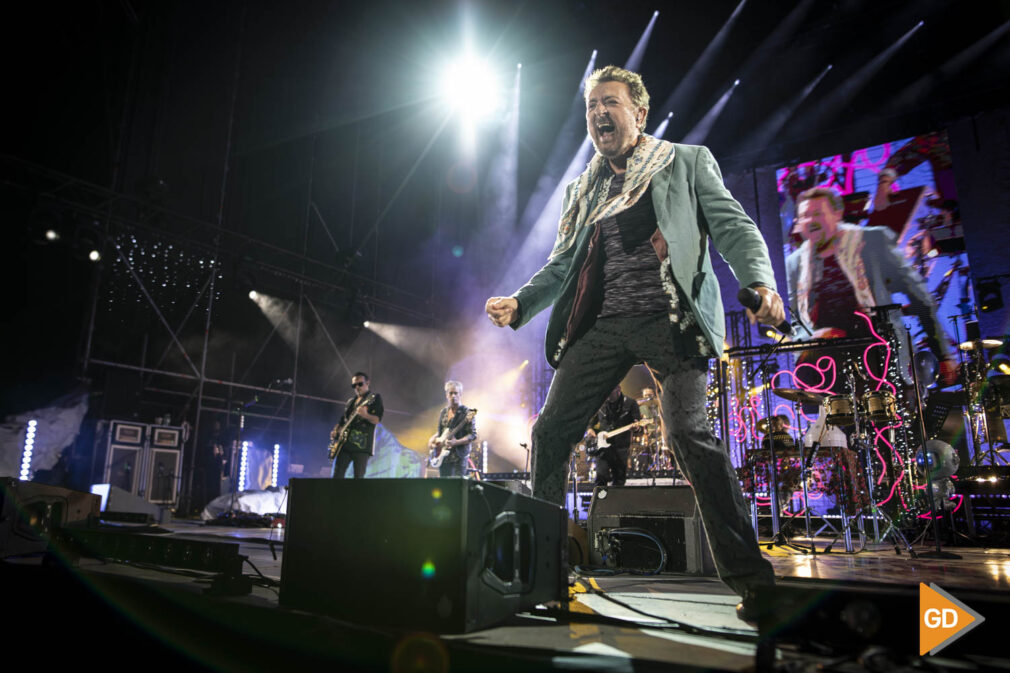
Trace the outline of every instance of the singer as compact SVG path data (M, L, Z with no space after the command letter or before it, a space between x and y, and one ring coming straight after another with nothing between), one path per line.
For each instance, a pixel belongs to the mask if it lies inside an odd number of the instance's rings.
M669 442L693 487L721 580L744 598L737 610L740 617L751 622L764 614L753 589L774 583L772 568L759 551L736 476L724 446L711 434L705 408L708 359L722 352L725 327L720 291L709 257L709 237L743 286L753 288L761 298L753 317L766 324L779 325L785 318L765 243L756 226L725 187L718 167L708 148L670 143L644 134L650 98L639 74L609 65L591 74L585 85L586 125L597 152L585 171L566 187L556 242L545 266L512 296L488 298L485 311L496 326L519 328L548 306L554 306L547 326L546 357L556 370L545 404L533 430L533 495L559 504L563 502L570 452L605 399L635 363L647 363L662 389L662 409Z

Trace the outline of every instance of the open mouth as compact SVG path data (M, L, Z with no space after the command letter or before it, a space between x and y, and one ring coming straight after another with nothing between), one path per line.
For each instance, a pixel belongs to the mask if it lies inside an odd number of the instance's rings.
M615 125L610 120L606 120L598 123L596 125L597 130L601 137L608 134L612 134L616 129Z

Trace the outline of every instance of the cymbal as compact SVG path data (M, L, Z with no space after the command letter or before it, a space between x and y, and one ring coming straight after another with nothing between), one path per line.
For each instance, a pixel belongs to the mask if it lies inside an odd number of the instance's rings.
M766 417L758 420L755 426L756 431L764 435L768 435L769 431L769 425L773 418L777 418L774 416Z
M959 346L960 350L964 351L985 350L992 350L1000 347L1003 345L1003 341L998 339L980 339L978 340L962 342Z
M814 393L803 390L790 388L773 388L771 392L780 397L794 402L798 402L806 404L821 404L825 397L825 394Z

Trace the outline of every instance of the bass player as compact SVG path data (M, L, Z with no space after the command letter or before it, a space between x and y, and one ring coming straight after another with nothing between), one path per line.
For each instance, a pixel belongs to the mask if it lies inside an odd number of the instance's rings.
M440 477L462 477L470 454L471 444L476 438L476 425L470 410L461 403L462 385L459 381L450 380L445 383L444 388L447 405L440 411L437 430L428 440L428 448L432 458L437 459L443 451L448 450L448 454L444 456L438 465Z

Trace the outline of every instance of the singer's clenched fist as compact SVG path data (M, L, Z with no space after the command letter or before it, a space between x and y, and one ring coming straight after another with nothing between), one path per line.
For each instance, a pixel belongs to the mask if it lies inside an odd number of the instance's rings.
M517 300L513 297L492 297L487 300L485 310L491 321L498 327L503 327L511 324L517 318L518 304Z

